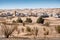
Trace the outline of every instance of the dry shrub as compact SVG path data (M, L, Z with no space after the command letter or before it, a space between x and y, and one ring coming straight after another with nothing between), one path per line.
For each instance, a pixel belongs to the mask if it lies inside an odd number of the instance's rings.
M46 28L43 28L44 32L45 30L44 35L49 35L49 30L46 30Z
M37 36L38 34L38 28L36 27L35 26L32 30L34 35Z
M31 28L28 26L27 25L26 30L27 32L31 32Z
M33 23L32 22L31 18L26 18L25 22L29 23Z
M39 23L43 24L44 23L44 19L41 17L40 16L37 20L37 23Z
M33 35L37 36L38 34L38 29L39 28L35 27L31 29L30 27L26 27L27 32L29 32Z
M22 28L22 32L24 32L24 28Z
M25 23L23 21L23 26L25 26Z
M49 31L45 31L44 35L49 35Z
M58 33L60 33L60 25L59 25L55 28Z
M49 24L51 23L47 22L44 24L44 25L48 27L49 27Z
M14 20L11 22L16 23L16 21Z
M19 17L16 21L16 22L21 23L23 23L23 20L20 18Z
M2 26L2 32L7 39L12 34L12 32L14 32L15 29L17 28L17 26L14 26L12 27L12 24L11 27L10 26L6 26L6 24L4 26ZM12 28L11 27L12 27Z

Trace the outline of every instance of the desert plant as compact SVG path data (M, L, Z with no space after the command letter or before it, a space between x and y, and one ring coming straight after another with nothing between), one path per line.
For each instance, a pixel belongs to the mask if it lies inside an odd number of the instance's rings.
M38 34L38 28L36 27L35 26L32 30L33 33L36 37Z
M13 33L16 28L16 26L15 26L11 28L8 26L4 25L3 27L2 25L2 32L7 39L12 33L12 31Z
M46 30L46 28L43 28L44 34L44 40L45 40L47 35L49 35L49 30Z
M44 31L47 31L45 30L47 29L43 28Z
M49 22L46 22L44 25L49 27Z
M19 23L23 23L23 20L20 18L19 17L16 21Z
M16 26L16 30L18 34L20 33L20 29L17 27Z
M22 32L24 32L24 28L22 28Z
M11 22L16 23L16 21L14 20Z
M49 31L45 31L44 35L49 35Z
M43 28L44 31L44 35L49 35L49 30L46 30L46 28Z
M37 20L37 23L42 23L43 24L44 23L44 19L41 17L40 16Z
M25 26L25 23L23 21L23 26Z
M31 32L31 28L28 26L27 28L26 26L26 31L29 32Z
M32 22L31 18L26 18L26 21L24 22L32 23Z
M35 34L37 37L38 33L38 28L36 26L35 30Z
M49 31L45 31L44 34L44 40L48 37L45 36L49 35Z
M58 33L60 33L60 25L55 28Z

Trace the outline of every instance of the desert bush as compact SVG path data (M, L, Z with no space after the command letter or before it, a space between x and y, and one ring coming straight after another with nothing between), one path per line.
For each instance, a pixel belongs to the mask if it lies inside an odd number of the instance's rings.
M23 26L25 26L25 23L23 21Z
M31 18L26 18L26 21L24 22L32 23L32 22Z
M60 33L60 25L55 28L58 33Z
M49 30L46 30L46 28L43 28L44 31L44 35L49 35Z
M44 31L47 31L45 30L47 29L43 28Z
M16 26L15 26L11 28L5 25L3 26L2 27L2 32L7 39L12 33L12 31L13 33L16 28Z
M24 28L22 28L22 32L24 32Z
M45 31L44 35L49 35L49 31Z
M44 25L49 27L49 22L46 22Z
M27 28L26 26L26 31L29 32L31 32L31 28L28 26Z
M37 37L38 33L38 28L36 26L35 30L35 34Z
M43 24L44 23L44 19L41 17L40 16L37 20L37 23L42 23Z
M20 18L19 17L16 21L19 23L23 23L23 20Z
M16 21L14 20L11 22L16 23Z
M35 26L32 30L34 35L37 36L38 34L38 28L36 27Z

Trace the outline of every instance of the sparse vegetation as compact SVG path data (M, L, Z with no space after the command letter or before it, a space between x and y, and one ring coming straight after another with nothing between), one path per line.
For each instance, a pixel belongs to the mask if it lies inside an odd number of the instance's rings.
M39 28L35 27L35 34L37 37L38 33L38 29Z
M60 33L60 25L55 28L58 33Z
M49 30L47 30L44 28L43 27L44 33L44 35L49 35Z
M44 19L41 17L40 16L37 20L37 23L42 23L43 24L44 23Z
M24 32L24 28L22 28L22 32Z
M45 40L47 35L49 35L49 30L46 30L46 28L43 28L44 34L44 40Z
M31 32L31 28L28 26L27 28L26 26L26 31L29 32Z
M36 27L35 26L32 30L32 34L36 36L38 35L38 28Z
M32 22L31 18L26 18L26 21L25 22L29 23L33 23Z
M44 25L48 27L49 27L49 22L46 22Z
M47 29L43 28L44 31L47 31L45 30Z
M37 8L36 9L29 9L29 8L25 8L25 9L12 9L12 10L11 9L2 9L0 10L0 40L55 40L56 39L56 40L60 40L59 38L60 38L60 8L52 8L51 10L49 7L47 10L46 8L38 8L38 9ZM55 37L55 38L52 38L52 37ZM17 26L16 26L17 23ZM25 19L27 19L25 20ZM59 25L57 26L57 25ZM39 17L39 18L38 17ZM37 19L38 18L38 19ZM5 38L4 38L5 37ZM35 37L35 38L34 38ZM1 39L2 38L2 39Z
M25 26L25 23L23 21L23 26Z
M49 31L45 31L44 35L49 35Z
M23 20L20 18L19 17L16 21L19 23L23 23Z
M2 32L7 39L12 33L12 31L13 33L16 28L16 26L15 26L11 28L7 27L9 26L4 25L2 28Z
M11 22L16 23L16 21L14 20Z

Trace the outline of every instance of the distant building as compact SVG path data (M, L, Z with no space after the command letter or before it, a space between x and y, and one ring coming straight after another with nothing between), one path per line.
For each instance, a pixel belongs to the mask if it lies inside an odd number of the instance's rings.
M60 14L58 13L55 15L59 18L60 18Z
M50 16L46 13L44 13L39 17L41 17L45 18Z
M20 16L20 13L16 13L15 16Z
M7 12L6 16L13 16L13 14L9 12Z
M7 16L6 13L2 13L0 16L1 17L6 17Z
M28 13L22 13L26 16L28 16Z

